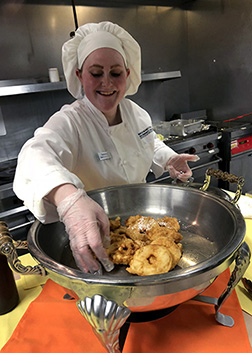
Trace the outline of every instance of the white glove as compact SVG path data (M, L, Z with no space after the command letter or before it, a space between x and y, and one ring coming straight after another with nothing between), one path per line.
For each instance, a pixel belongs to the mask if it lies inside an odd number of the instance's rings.
M110 242L110 226L108 218L101 206L94 201L86 194L84 190L79 189L59 203L57 210L61 221L65 224L66 230L69 236L70 246L77 265L83 272L95 273L100 269L99 264L95 259L91 252L92 251L107 271L111 271L114 267L114 265L109 259L103 245L107 247Z
M195 162L199 160L200 159L197 155L183 154L179 154L173 156L167 161L165 169L169 171L171 178L176 178L182 181L182 182L186 182L192 175L192 172L187 163L189 161Z

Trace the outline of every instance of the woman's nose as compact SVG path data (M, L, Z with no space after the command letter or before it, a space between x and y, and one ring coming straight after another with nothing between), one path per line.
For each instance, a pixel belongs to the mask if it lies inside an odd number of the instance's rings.
M111 78L109 74L104 73L102 77L102 84L105 86L110 86L111 84Z

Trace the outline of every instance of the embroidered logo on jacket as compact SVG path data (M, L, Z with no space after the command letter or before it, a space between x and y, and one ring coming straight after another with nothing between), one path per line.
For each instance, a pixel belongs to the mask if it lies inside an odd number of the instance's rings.
M138 133L138 135L140 138L140 139L144 138L152 132L153 132L153 128L150 126L148 127L142 131Z

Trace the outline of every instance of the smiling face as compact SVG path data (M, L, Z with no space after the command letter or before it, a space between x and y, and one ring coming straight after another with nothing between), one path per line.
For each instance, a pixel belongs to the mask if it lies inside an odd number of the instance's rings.
M102 48L94 51L86 58L81 71L77 70L76 73L83 87L85 94L92 104L104 114L109 123L113 123L113 120L116 119L117 108L119 103L124 96L126 91L126 80L129 74L129 70L125 66L123 58L120 53L113 49L107 48Z

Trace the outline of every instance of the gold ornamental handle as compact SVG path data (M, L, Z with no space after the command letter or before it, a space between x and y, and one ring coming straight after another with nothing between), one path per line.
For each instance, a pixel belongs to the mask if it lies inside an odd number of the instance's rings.
M46 276L47 272L43 266L39 264L35 266L24 266L19 259L16 249L26 248L26 242L18 241L15 245L14 243L7 226L5 222L0 221L0 253L6 256L9 264L12 270L22 275L35 275Z
M210 168L206 170L204 183L200 190L205 191L207 190L210 184L211 176L213 176L218 179L222 179L223 181L227 181L230 183L237 183L237 190L234 197L231 201L232 204L236 204L238 201L242 193L242 188L244 185L244 178L242 177L238 177L232 174L227 173L217 169Z

